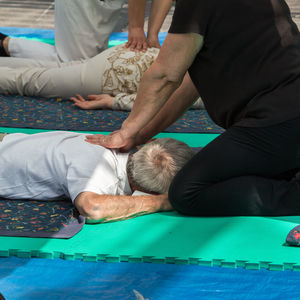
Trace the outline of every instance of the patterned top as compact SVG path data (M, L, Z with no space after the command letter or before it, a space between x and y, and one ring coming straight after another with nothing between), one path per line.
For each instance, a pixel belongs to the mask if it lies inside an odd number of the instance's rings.
M113 105L113 109L131 110L137 94L138 87L144 72L147 70L154 61L158 55L160 49L154 48L150 48L145 52L133 52L123 46L125 45L120 45L115 48L107 58L108 66L104 72L102 83L102 92L114 96Z

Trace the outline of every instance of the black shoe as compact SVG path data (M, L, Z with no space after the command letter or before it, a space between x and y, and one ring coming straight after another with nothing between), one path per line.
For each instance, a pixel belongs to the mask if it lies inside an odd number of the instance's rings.
M8 56L4 48L3 43L4 39L8 36L7 35L0 33L0 56L5 57L7 57Z
M0 40L3 40L8 36L0 32Z

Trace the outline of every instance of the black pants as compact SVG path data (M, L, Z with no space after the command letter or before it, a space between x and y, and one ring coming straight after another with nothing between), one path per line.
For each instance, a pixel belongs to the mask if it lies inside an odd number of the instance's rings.
M176 210L184 214L198 216L259 216L300 215L300 177L297 181L294 176L300 169L300 117L272 126L260 128L233 126L201 150L175 177L170 187L169 194L169 199Z

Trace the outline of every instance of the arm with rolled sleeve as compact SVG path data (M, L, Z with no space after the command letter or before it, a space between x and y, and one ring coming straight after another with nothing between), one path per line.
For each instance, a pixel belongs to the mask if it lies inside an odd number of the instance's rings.
M169 202L167 194L153 195L144 194L135 196L123 195L101 195L91 192L81 192L76 198L74 203L80 214L86 218L88 223L101 223L124 220L139 216L162 211L174 210Z

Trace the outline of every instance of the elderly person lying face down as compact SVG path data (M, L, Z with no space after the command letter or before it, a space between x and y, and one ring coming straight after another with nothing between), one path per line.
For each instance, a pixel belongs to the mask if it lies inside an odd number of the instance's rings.
M194 154L193 150L184 143L170 138L157 139L145 145L138 150L127 153L122 153L85 142L86 134L71 132L45 132L30 135L21 133L9 134L0 134L0 196L9 199L21 199L52 200L62 198L70 198L80 213L90 222L105 222L126 219L131 217L155 212L172 210L167 194L170 183L175 175Z

